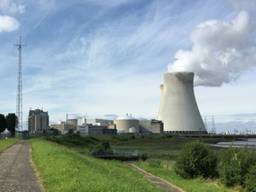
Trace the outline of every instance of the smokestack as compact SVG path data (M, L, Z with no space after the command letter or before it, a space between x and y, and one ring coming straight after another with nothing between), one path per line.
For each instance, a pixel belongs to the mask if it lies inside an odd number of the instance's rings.
M164 84L160 86L161 92L161 96L160 107L158 117L158 119L163 121L164 125L164 131L173 132L186 132L207 133L201 117L195 98L194 93L194 73L190 72L176 72L174 73L168 73L164 74Z

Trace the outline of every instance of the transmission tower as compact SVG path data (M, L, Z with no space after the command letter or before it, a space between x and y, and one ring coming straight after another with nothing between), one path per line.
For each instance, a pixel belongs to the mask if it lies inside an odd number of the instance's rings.
M17 127L18 131L23 131L23 113L22 109L23 105L22 92L22 49L24 45L22 43L22 38L20 35L18 43L16 44L18 51L18 67L17 84L17 97L16 110L16 114L18 118L18 122Z

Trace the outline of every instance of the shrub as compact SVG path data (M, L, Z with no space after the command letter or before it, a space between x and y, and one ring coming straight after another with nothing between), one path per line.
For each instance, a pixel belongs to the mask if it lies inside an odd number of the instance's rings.
M208 177L212 177L216 176L217 158L215 154L204 144L199 142L194 142L192 143L186 144L184 148L181 152L177 159L175 167L176 172L180 175L185 178L192 178L200 176L207 178Z
M252 166L246 176L245 185L245 187L247 192L256 192L256 165Z
M104 155L102 156L107 155L113 154L113 151L109 143L110 142L104 142L100 143L92 147L90 151L93 156L99 156Z
M231 148L227 150L226 150L221 153L218 165L218 172L221 180L225 185L229 186L233 186L240 183L240 167L239 163L237 159L237 153L235 149Z
M144 153L140 155L140 159L143 161L146 161L148 159L148 155L145 153Z
M245 177L249 170L252 165L255 164L256 160L256 155L254 151L246 149L238 149L230 148L230 149L223 151L220 156L218 166L218 172L221 180L225 185L229 186L240 185L244 185L245 181Z

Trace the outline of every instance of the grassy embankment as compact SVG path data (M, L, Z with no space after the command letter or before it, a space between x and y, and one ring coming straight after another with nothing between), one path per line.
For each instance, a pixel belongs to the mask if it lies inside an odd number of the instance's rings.
M18 139L16 138L10 138L6 139L0 139L0 152L4 150L10 146L17 142Z
M174 168L175 161L180 151L186 143L190 142L197 139L187 138L182 138L154 137L146 138L132 139L127 141L119 142L112 142L113 148L122 151L136 151L139 153L147 153L149 157L148 161L142 162L137 162L136 165L151 173L167 180L183 189L188 192L232 192L237 190L228 188L223 185L217 180L193 179L184 179L175 173ZM214 143L218 141L218 139L201 139L202 142L209 143Z
M149 157L147 161L143 162L136 162L138 166L157 176L161 177L182 188L188 192L231 192L236 190L227 188L218 182L218 180L192 179L184 179L176 174L173 167L177 156L185 144L198 139L188 138L179 138L159 136L134 137L130 136L118 136L114 137L99 137L95 138L89 137L60 137L53 140L72 149L60 148L60 147L41 140L33 140L32 145L34 150L33 155L34 160L38 166L44 180L45 186L52 191L71 191L80 186L83 192L88 190L99 191L156 191L153 187L143 179L141 175L135 173L131 170L127 170L127 167L121 163L115 161L99 160L88 156L89 144L93 145L101 141L109 141L114 150L124 152L146 153ZM211 143L216 143L221 139L201 139L202 142Z
M46 190L50 192L81 191L91 191L89 192L99 191L128 192L135 191L141 192L146 191L162 191L145 180L143 176L130 169L122 163L115 161L107 161L93 158L87 155L83 155L72 149L60 146L41 139L31 139L32 147L32 157L42 178Z

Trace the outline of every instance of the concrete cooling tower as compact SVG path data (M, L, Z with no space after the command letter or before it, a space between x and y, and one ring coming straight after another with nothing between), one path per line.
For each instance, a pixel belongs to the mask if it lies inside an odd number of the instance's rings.
M195 99L193 82L194 78L194 73L186 72L176 72L174 73L168 73L164 74L164 83L160 87L161 94L160 95L161 98L159 111L158 118L160 120L164 123L164 131L182 133L207 133L203 122Z

